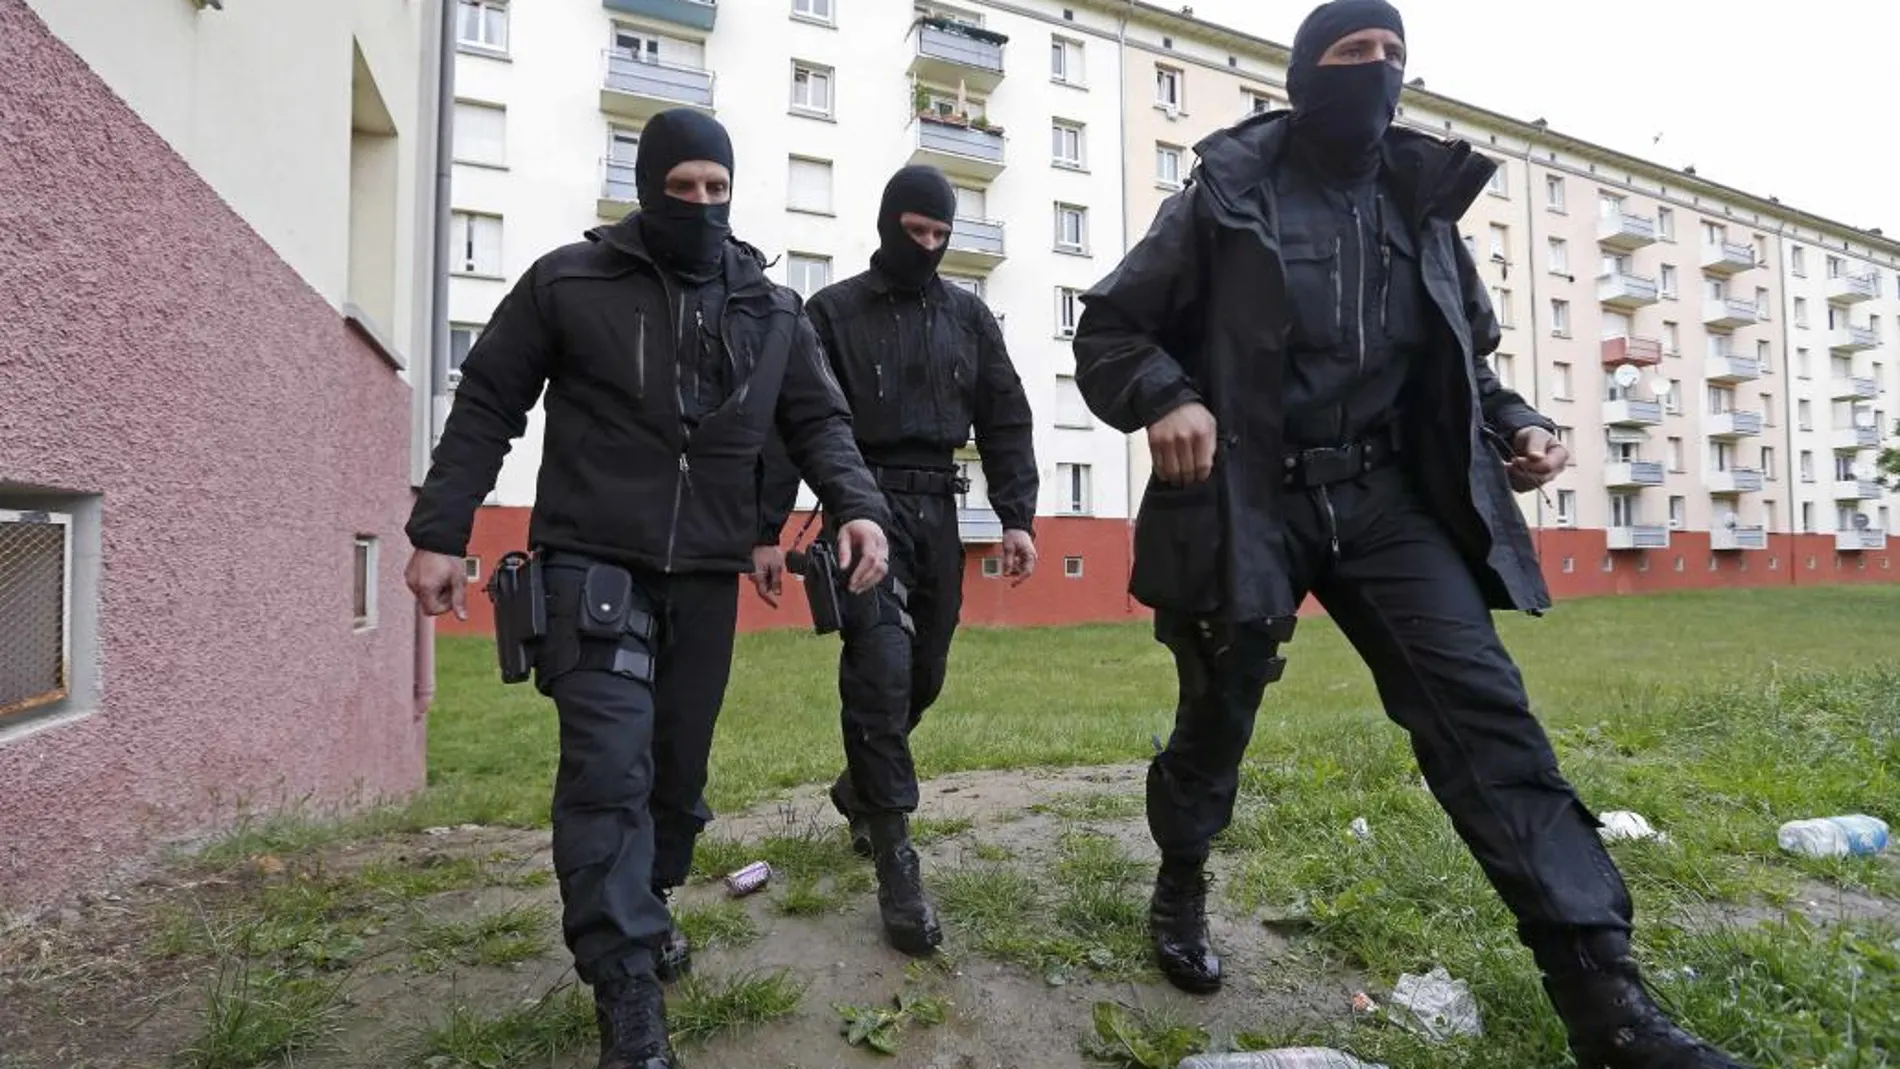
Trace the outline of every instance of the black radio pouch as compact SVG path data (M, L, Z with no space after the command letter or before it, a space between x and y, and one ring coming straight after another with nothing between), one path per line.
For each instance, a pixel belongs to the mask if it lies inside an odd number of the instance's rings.
M509 684L528 681L535 661L535 646L547 635L547 605L540 561L526 553L511 551L503 556L491 573L486 589L494 609L496 642L502 680Z
M597 666L637 681L652 682L654 675L652 644L656 630L654 616L646 607L646 597L637 587L630 572L623 567L597 562L587 568L581 587L577 631L582 638L613 641L610 663ZM592 658L584 654L584 661Z

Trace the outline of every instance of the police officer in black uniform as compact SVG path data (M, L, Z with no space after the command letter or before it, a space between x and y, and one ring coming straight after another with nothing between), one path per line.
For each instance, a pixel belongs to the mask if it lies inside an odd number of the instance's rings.
M731 237L728 222L733 151L724 128L701 113L680 109L654 116L643 132L635 165L640 212L540 258L522 275L469 355L451 413L407 531L416 549L407 578L427 612L464 611L462 559L474 514L545 384L546 440L530 534L545 580L547 629L535 656L536 686L554 699L560 721L560 760L553 800L553 858L564 906L563 930L580 977L595 989L603 1069L671 1069L660 982L687 968L687 949L669 917L665 894L688 877L695 839L711 815L702 798L714 725L727 683L736 624L738 576L753 569L762 447L775 432L840 524L839 555L855 589L866 590L885 575L887 509L851 438L848 410L795 294L767 280L758 251Z
M1287 82L1293 110L1260 115L1203 139L1193 182L1164 205L1146 237L1087 295L1075 343L1079 383L1092 410L1123 431L1146 430L1156 469L1137 518L1132 593L1156 610L1156 634L1176 658L1180 694L1175 729L1147 775L1147 817L1163 858L1150 910L1159 965L1179 988L1210 993L1222 980L1204 920L1208 842L1230 822L1241 760L1265 686L1279 677L1301 599L1315 595L1370 667L1388 715L1408 731L1428 784L1511 909L1585 1069L1729 1067L1739 1064L1674 1026L1646 994L1630 954L1631 899L1589 813L1564 777L1489 614L1494 608L1541 612L1550 599L1512 491L1536 488L1565 465L1552 423L1499 383L1484 359L1499 343L1499 327L1456 226L1496 167L1468 146L1392 128L1405 62L1401 16L1383 0L1336 0L1313 11L1296 35Z
M846 769L831 787L831 801L851 825L855 847L876 862L882 922L894 947L916 956L930 953L942 939L935 912L922 887L917 855L908 840L907 817L918 804L918 785L907 738L940 693L961 605L965 555L957 519L956 495L964 489L953 455L974 434L992 505L1004 528L1001 551L1005 572L1018 584L1036 568L1033 523L1039 486L1031 410L994 316L980 298L942 281L937 274L954 223L956 199L949 181L935 168L909 165L888 181L876 219L880 243L869 270L825 288L811 298L806 309L850 403L857 442L887 498L890 514L890 580L848 607L839 670ZM775 538L796 496L797 471L779 464L769 476L768 537Z

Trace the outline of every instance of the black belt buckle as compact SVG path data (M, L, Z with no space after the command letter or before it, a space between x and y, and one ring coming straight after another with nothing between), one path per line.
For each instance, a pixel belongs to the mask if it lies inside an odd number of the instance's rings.
M1358 477L1364 471L1364 448L1360 445L1355 445L1306 449L1297 452L1294 473L1306 486L1322 486Z
M971 487L971 480L966 476L959 473L950 478L950 487L952 492L959 495L967 494Z

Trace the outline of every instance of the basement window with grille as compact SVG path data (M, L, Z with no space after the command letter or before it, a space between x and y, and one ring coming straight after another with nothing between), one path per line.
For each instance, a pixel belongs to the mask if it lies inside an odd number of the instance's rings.
M82 613L81 627L75 627L75 545L75 513L41 508L39 502L16 501L8 494L0 506L0 621L6 621L0 628L0 740L26 727L72 711L97 681L75 679L75 642L90 645L95 613ZM84 586L96 586L96 576Z

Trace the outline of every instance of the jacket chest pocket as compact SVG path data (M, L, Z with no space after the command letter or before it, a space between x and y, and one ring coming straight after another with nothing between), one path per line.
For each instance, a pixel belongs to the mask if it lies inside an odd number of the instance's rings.
M569 307L577 310L562 338L566 357L590 377L632 398L670 397L675 381L673 324L663 301L640 290L646 288L627 275L573 281Z
M1331 350L1341 345L1348 328L1346 320L1349 296L1343 276L1340 241L1337 237L1309 238L1303 236L1288 241L1282 245L1282 256L1285 266L1290 339L1294 347L1311 350Z
M1386 339L1397 345L1413 349L1424 348L1430 340L1432 317L1429 299L1425 290L1418 244L1402 225L1388 220L1379 248L1382 271L1381 276L1380 309L1381 323Z

